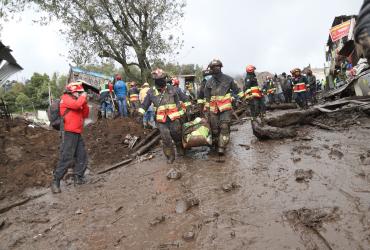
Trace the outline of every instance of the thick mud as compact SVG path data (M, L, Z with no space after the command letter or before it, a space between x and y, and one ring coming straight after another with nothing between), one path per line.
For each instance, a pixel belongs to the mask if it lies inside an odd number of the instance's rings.
M250 122L237 126L238 131L232 133L232 140L224 162L219 164L217 155L204 149L198 149L188 152L186 157L177 159L174 165L167 165L160 148L155 149L156 158L137 164L132 164L102 175L90 174L88 184L78 187L62 184L62 194L52 195L48 189L27 190L26 195L43 195L27 203L0 214L0 249L285 249L370 249L370 164L369 131L370 118L359 118L357 123L344 130L334 132L307 126L298 128L298 138L272 141L258 141L252 134ZM168 179L167 174L172 167L182 173L179 179ZM186 209L176 212L179 203L190 200L198 200L199 204L189 204L185 202ZM297 182L296 170L302 173L310 173L309 178Z

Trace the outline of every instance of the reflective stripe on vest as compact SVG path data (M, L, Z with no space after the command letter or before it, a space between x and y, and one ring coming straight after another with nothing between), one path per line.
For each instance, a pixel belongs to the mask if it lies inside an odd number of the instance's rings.
M222 112L230 110L232 110L232 105L231 94L229 93L224 96L213 96L211 97L210 106L210 111L214 113Z
M252 87L248 89L245 93L246 98L251 97L261 98L263 96L260 88L258 87Z
M165 123L168 115L171 121L173 121L180 118L183 111L182 112L177 108L176 104L167 104L158 107L156 113L156 118L157 122Z
M204 104L205 103L205 99L198 99L197 102L199 104Z
M293 90L296 94L298 92L302 92L306 91L306 84L304 83L298 83L294 85Z
M273 89L268 89L267 92L269 94L273 94L275 92L276 88L271 88Z
M130 97L130 102L138 101L139 99L139 95L137 94L131 94Z
M244 96L243 90L242 92L241 90L238 94L238 97L241 98Z

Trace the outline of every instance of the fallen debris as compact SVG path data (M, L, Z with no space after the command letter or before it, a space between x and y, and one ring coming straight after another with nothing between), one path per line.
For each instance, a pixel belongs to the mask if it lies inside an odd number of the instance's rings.
M158 215L155 219L150 222L149 221L150 226L155 226L165 221L166 217L163 215L159 216Z
M305 226L311 228L320 229L325 221L330 221L338 218L338 208L336 207L332 208L316 209L311 209L303 207L297 210L291 210L285 213L285 216L290 220L296 223L297 222L301 223Z
M232 183L223 184L222 186L222 190L225 192L229 192L233 190L241 187L240 185L234 182L230 182Z
M267 125L263 125L260 123L256 121L252 121L252 126L253 134L258 138L262 140L273 139L293 138L293 137L297 136L297 132L294 129L290 128L284 128L274 127Z
M246 144L239 144L239 146L243 147L247 150L250 150L250 146Z
M311 179L312 179L313 174L313 170L310 169L310 170L297 169L295 172L295 177L297 182L307 182Z
M194 197L187 197L176 201L176 213L183 213L190 209L191 208L195 206L198 206L200 201L199 200L198 198Z
M274 110L278 109L280 110L295 109L297 108L297 104L295 103L283 103L279 104L270 104L266 105L266 109L269 110Z
M166 175L168 179L177 180L181 178L182 174L179 170L172 168L167 172L167 174Z
M185 241L190 241L194 240L195 236L195 233L193 231L189 231L189 232L184 233L182 237Z

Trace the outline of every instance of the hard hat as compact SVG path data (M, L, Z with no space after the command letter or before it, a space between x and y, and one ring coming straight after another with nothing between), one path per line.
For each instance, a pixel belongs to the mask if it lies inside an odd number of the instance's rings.
M145 87L149 87L150 86L149 83L145 82L142 86Z
M218 59L214 59L209 63L208 67L211 68L216 66L223 67L223 66L222 62Z
M75 92L83 92L85 91L83 87L81 82L72 82L66 85L66 89L67 91L72 93Z
M163 69L157 68L157 69L151 72L153 80L154 79L163 79L167 77L167 75L164 71Z
M256 67L252 65L248 65L246 68L246 72L251 73L255 71Z
M178 80L180 79L174 78L172 80L172 85L175 86L179 86L180 81Z
M293 74L297 73L301 73L301 70L299 68L295 68L291 70L292 75Z

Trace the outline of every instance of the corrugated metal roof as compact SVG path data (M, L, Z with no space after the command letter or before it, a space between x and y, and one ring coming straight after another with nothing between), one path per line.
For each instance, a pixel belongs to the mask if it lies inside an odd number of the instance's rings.
M14 65L7 62L6 61L0 69L0 86L2 86L9 77L15 73L21 70L23 68L20 68Z

